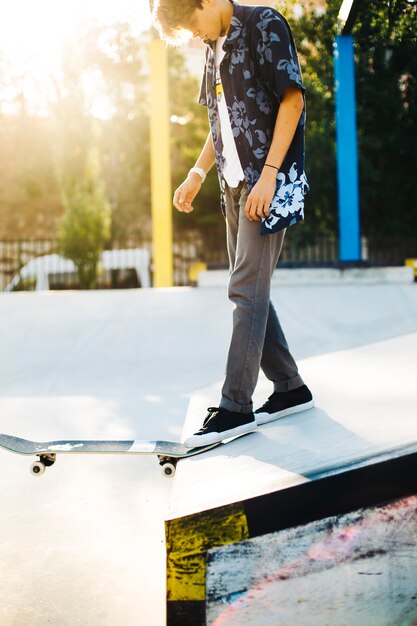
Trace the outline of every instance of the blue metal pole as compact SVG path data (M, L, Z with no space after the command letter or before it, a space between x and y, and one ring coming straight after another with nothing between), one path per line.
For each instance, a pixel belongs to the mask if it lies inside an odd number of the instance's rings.
M353 39L351 35L341 35L336 37L334 45L336 122L337 160L339 217L339 261L361 261L359 202L358 167L355 89Z

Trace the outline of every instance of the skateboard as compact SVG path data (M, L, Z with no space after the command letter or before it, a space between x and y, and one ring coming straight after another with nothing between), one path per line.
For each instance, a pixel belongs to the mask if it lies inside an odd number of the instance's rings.
M38 456L40 460L33 462L30 468L32 476L40 476L45 472L46 468L52 466L56 461L57 454L124 454L153 455L157 456L163 475L171 478L175 473L176 465L178 460L200 454L219 446L243 435L239 435L226 441L189 449L179 442L154 440L68 440L41 442L32 441L0 433L0 447L18 454L31 456Z

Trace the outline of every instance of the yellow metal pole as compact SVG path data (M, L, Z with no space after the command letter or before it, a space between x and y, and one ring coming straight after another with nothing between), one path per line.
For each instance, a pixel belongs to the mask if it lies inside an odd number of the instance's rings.
M151 184L152 229L153 247L153 287L171 287L173 283L172 211L170 159L169 126L168 71L167 52L166 45L162 40L154 39L150 43L149 55L150 63L151 104L150 119Z

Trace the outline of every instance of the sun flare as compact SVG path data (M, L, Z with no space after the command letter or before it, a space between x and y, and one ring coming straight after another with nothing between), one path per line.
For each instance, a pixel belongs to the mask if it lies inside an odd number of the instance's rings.
M11 76L20 77L20 88L29 102L36 98L38 103L48 95L51 96L52 85L51 78L59 69L63 50L79 27L91 23L112 24L118 21L126 21L130 24L133 34L140 36L140 32L150 27L150 12L148 0L90 0L86 2L82 0L39 0L35 3L28 0L16 0L12 3L2 3L0 10L0 70L4 67L11 69ZM2 96L3 112L7 112L7 97ZM14 90L12 81L10 91Z

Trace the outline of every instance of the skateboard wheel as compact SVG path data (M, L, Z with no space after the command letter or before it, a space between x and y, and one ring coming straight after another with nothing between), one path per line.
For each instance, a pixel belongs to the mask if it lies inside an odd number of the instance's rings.
M45 464L40 461L35 461L31 466L30 470L32 475L36 477L41 476L45 471Z
M167 462L162 465L162 471L163 475L167 478L170 478L174 476L175 472L175 466L173 463Z

